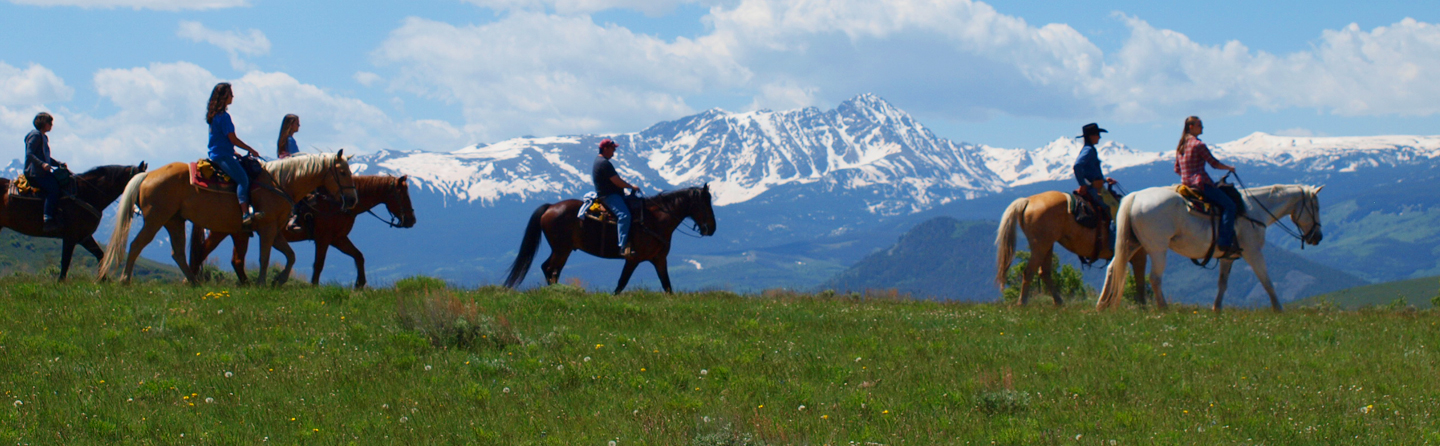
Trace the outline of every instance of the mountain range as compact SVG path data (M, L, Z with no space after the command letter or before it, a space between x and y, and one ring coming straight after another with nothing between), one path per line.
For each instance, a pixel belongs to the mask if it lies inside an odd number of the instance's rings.
M862 94L825 111L818 108L734 113L713 109L630 133L519 138L447 152L385 150L355 157L351 163L357 174L410 175L418 225L406 231L361 222L352 237L364 252L372 283L417 274L438 276L462 284L494 284L512 259L528 214L539 204L579 196L591 189L589 171L599 141L608 137L621 145L614 162L623 177L651 192L709 183L714 193L718 233L709 239L676 238L670 270L679 288L728 288L742 290L815 287L874 252L887 247L917 223L940 215L969 220L995 220L1011 199L1045 190L1073 190L1070 167L1081 145L1067 136L1035 149L1001 148L940 138L908 114L876 95ZM1298 138L1256 133L1238 140L1211 145L1217 156L1239 167L1248 185L1283 183L1328 184L1322 199L1326 239L1320 247L1294 252L1302 259L1348 271L1368 282L1440 274L1440 205L1426 192L1440 185L1440 136ZM1106 172L1132 188L1174 184L1173 153L1139 151L1109 140L1098 147ZM606 289L618 276L619 264L575 255L564 275ZM331 255L326 277L347 281L354 274L347 257ZM635 279L653 287L654 275L642 267ZM145 255L165 259L169 250L153 244ZM300 268L309 269L309 249L301 246ZM1278 231L1271 243L1288 246Z

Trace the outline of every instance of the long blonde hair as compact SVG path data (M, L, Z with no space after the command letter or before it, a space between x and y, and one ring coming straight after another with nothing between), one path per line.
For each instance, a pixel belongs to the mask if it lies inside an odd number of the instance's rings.
M1189 116L1185 121L1184 127L1182 130L1182 135L1177 146L1176 153L1177 157L1184 154L1185 146L1186 148L1187 138L1192 136L1188 133L1188 129L1192 124L1202 122L1198 116Z
M288 156L288 139L294 134L293 125L299 121L298 115L292 114L286 114L282 120L280 128L279 137L277 143L277 156Z
M207 124L212 124L215 117L226 110L227 106L223 101L224 97L233 95L231 84L222 82L215 85L212 90L207 107L207 111L206 120Z

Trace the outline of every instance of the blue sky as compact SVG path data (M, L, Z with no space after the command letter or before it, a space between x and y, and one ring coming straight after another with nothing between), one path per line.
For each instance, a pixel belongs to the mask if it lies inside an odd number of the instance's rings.
M1005 147L1039 147L1094 120L1110 130L1109 138L1142 150L1171 149L1186 115L1205 117L1208 141L1225 142L1256 132L1325 136L1436 133L1440 108L1440 26L1440 8L1428 2L1217 1L1187 4L1132 1L1003 2L838 0L801 2L773 0L428 0L397 2L229 0L11 0L0 6L0 134L0 159L18 158L34 112L48 109L60 119L51 140L58 157L79 165L194 159L204 153L203 103L211 85L222 80L237 84L234 115L241 138L271 154L281 115L297 112L302 118L301 145L309 149L419 149L444 151L521 136L638 131L651 124L716 107L736 111L814 106L828 108L864 92L877 93L949 139Z

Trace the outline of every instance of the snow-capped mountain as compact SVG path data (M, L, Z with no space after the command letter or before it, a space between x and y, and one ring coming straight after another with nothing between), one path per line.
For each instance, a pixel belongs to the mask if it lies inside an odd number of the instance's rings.
M853 192L871 213L885 215L912 213L944 203L996 192L1005 186L1003 180L986 167L981 147L955 143L937 136L907 114L877 96L866 94L841 103L836 109L824 111L814 107L796 110L731 113L717 109L655 125L637 133L514 139L487 146L471 146L454 152L384 151L354 159L357 173L409 174L422 187L451 196L457 201L485 205L504 200L523 201L576 196L590 189L590 170L599 140L610 137L620 144L615 165L625 179L652 191L709 182L718 207L749 201L779 187L794 185L814 185Z
M1079 139L1062 137L1038 149L1010 149L987 147L982 152L986 167L997 174L1008 187L1073 178L1073 165L1083 145ZM1122 144L1106 140L1097 147L1104 171L1111 172L1125 168L1152 163L1164 159L1165 153L1135 151Z
M1235 141L1216 145L1215 150L1217 155L1256 165L1293 168L1309 171L1328 171L1349 172L1368 167L1390 167L1433 160L1440 156L1440 136L1378 136L1356 137L1294 137L1278 136L1257 132Z

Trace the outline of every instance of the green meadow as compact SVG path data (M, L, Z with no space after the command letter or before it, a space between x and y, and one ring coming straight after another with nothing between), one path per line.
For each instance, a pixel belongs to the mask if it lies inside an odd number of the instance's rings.
M392 288L357 291L335 287L239 288L223 285L57 283L22 275L0 281L0 442L18 444L548 444L560 445L1141 444L1440 444L1437 313L1410 309L1351 311L1293 308L1284 313L1175 307L1163 312L1134 306L1098 314L1084 302L1058 309L1041 300L1029 307L916 301L887 295L685 293L674 295L642 291L613 296L564 285L517 292L500 288L454 289L429 278L405 279Z

